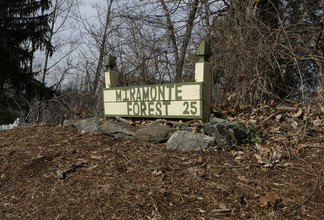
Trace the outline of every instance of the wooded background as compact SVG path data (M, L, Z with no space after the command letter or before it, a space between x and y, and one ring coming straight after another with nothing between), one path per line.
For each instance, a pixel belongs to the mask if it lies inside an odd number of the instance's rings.
M95 116L102 117L102 89L104 85L105 59L108 54L118 57L116 69L119 76L119 85L123 86L193 81L194 65L197 60L195 52L202 40L208 41L212 48L213 96L213 101L221 105L245 106L276 101L283 102L294 101L309 102L324 86L323 76L324 46L324 23L323 0L171 0L95 0L1 0L0 8L0 124L12 122L16 117L21 117L30 122L48 122L56 124L67 118Z

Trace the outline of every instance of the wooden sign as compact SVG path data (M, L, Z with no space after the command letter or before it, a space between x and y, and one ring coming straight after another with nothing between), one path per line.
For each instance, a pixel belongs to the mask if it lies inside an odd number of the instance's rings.
M138 86L126 87L118 87L117 72L113 70L117 59L109 55L106 60L107 72L105 72L105 88L103 91L104 117L113 117L117 116L124 117L165 118L183 118L208 120L210 107L212 82L211 69L211 65L208 59L211 55L211 51L207 42L203 41L197 50L197 54L199 59L195 66L195 82L187 83Z
M103 90L104 104L104 113L106 117L120 116L121 117L149 117L162 118L190 118L201 119L203 118L202 103L202 82L198 82L196 83L168 84L140 86L107 88Z

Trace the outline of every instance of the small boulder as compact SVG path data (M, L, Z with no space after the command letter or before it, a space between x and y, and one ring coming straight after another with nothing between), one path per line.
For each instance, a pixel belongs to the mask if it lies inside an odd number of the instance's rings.
M152 127L144 127L137 130L134 135L133 138L134 141L139 142L157 143L161 143L165 142L169 139L171 135L175 130L175 129L168 126L154 126Z
M106 134L111 135L115 137L121 138L130 137L134 135L137 129L136 127L124 122L116 122L110 121L106 121L101 125L99 127L99 131L100 131Z
M238 145L243 143L243 139L248 136L248 130L246 126L242 123L238 121L230 122L226 120L214 118L212 121L205 124L203 126L204 131L210 136L214 137L216 142L218 146L224 146L226 150L231 150L232 146L234 145Z
M96 132L98 130L99 124L99 119L95 117L91 117L93 118L88 118L80 120L65 120L63 124L66 125L71 125L78 129L78 130L83 131L92 132Z
M193 150L197 149L206 148L210 146L214 143L214 138L200 133L196 133L185 131L177 131L177 132L173 134L167 143L167 149L172 149L189 150Z

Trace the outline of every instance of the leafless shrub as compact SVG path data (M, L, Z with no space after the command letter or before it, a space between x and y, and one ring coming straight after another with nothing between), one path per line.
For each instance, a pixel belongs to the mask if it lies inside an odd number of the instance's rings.
M26 117L26 121L30 123L40 123L45 122L49 124L57 125L63 123L65 119L79 119L96 116L101 119L103 111L102 97L93 96L87 93L71 92L59 96L55 96L54 98L49 100L36 101L30 105L32 106Z
M322 28L317 24L310 24L305 21L300 21L297 23L286 23L285 14L281 14L275 7L273 11L262 11L257 8L254 1L245 1L240 3L236 3L228 8L227 15L221 18L218 18L213 21L209 38L213 46L214 55L212 58L214 77L215 100L222 103L243 104L257 104L269 101L274 99L281 100L287 97L295 97L304 99L321 85L321 76L323 59L323 55L319 47L315 46L321 43L321 38ZM266 13L270 14L272 19L266 20L262 20L262 16Z

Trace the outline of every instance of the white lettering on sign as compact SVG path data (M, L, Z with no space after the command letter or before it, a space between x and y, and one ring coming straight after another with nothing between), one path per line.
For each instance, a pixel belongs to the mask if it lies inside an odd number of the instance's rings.
M106 116L140 117L167 117L202 118L202 82L197 83L173 84L143 86L123 87L110 88L103 91L104 101L104 112Z

